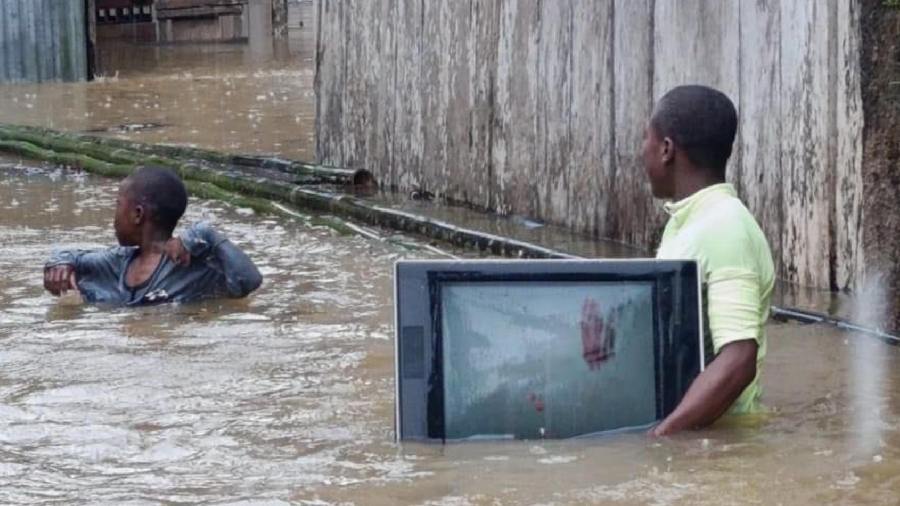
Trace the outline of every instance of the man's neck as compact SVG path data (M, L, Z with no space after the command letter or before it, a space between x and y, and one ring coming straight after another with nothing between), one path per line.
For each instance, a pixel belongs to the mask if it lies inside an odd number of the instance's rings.
M711 175L711 171L692 171L689 175L678 178L675 183L675 190L673 196L673 200L677 202L689 197L694 194L710 186L727 182L723 177Z
M138 246L138 257L144 256L157 257L163 253L167 241L171 238L171 234L162 232L155 230L145 230L142 236L141 242Z
M125 279L126 285L130 287L136 287L140 286L149 280L153 273L157 268L162 260L165 245L171 234L160 233L155 230L149 230L145 229L142 234L142 238L132 262L127 267Z

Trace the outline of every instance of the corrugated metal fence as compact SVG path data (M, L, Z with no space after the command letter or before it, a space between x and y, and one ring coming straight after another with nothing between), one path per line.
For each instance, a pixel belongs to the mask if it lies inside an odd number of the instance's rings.
M85 0L0 0L0 82L33 82L59 80L70 81L86 80L88 75L85 11Z

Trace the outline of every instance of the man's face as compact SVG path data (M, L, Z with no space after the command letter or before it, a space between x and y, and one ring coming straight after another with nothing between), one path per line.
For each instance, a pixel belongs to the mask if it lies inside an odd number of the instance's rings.
M673 174L671 164L673 152L671 140L661 138L651 122L645 128L642 151L642 156L646 173L650 183L653 196L662 199L671 198L674 193L672 178Z
M135 204L128 190L129 180L125 179L120 186L116 201L116 209L114 219L114 228L117 240L121 246L137 246L140 242L140 227L143 211L140 207Z

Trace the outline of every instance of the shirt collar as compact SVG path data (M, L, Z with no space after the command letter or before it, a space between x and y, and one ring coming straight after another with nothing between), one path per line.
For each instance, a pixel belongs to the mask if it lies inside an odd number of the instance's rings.
M696 192L689 196L677 202L668 202L664 204L665 211L673 218L677 220L682 219L687 216L702 202L713 196L720 195L733 197L737 197L737 193L733 185L729 183L719 183L705 188Z

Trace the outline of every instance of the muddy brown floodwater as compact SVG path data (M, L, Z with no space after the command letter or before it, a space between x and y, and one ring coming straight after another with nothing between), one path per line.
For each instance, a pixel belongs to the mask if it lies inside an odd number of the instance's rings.
M392 245L262 216L217 202L193 201L186 220L210 219L255 259L267 280L249 300L123 310L63 304L41 290L41 266L54 245L100 247L114 242L111 224L116 182L52 168L0 161L0 469L0 503L221 504L497 505L502 504L893 504L900 495L900 374L900 349L830 327L772 323L763 386L771 414L657 442L635 434L588 440L434 445L393 443L393 365L391 265L411 253ZM226 45L119 48L103 54L107 76L96 83L0 86L0 121L43 125L68 130L98 130L121 137L308 158L313 156L312 35L296 21L312 12L295 9L290 48Z
M99 42L98 80L90 83L49 83L0 86L0 122L41 126L63 130L94 133L147 142L170 143L240 152L270 153L303 160L313 160L315 108L313 87L315 42L312 3L292 8L288 43L278 45L270 39L252 38L249 44L184 44L164 46L140 45L118 40Z
M267 279L250 300L124 310L62 304L42 291L41 266L54 245L97 248L114 242L111 220L116 182L56 169L7 164L0 167L0 239L3 243L0 284L0 503L222 504L480 504L798 504L890 502L900 493L900 388L898 348L823 326L770 324L770 352L763 381L770 415L658 442L632 434L592 440L429 445L393 443L392 262L411 254L392 245L256 215L214 201L193 201L186 220L209 219L251 254Z

